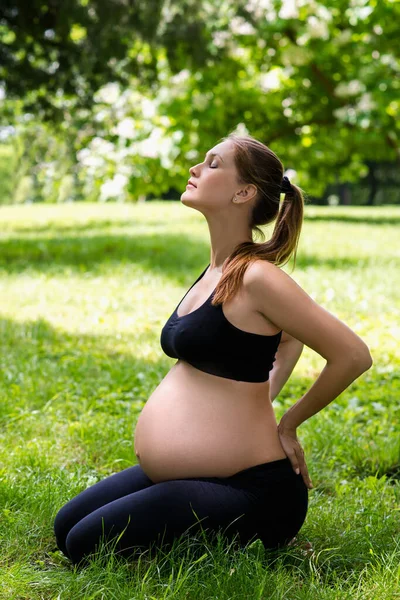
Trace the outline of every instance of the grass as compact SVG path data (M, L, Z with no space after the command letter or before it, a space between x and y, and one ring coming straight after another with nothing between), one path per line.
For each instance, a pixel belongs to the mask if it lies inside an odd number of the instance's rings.
M0 581L0 598L8 600L215 599L355 599L376 600L400 598L400 534L399 493L400 451L399 262L398 238L400 207L307 207L295 270L289 264L283 268L318 302L345 322L367 342L374 360L374 365L328 406L297 429L314 487L309 493L309 513L297 538L299 543L278 553L264 551L259 541L238 553L220 538L211 547L207 539L182 540L169 553L125 563L103 553L85 569L75 571L56 548L51 524L58 509L72 496L102 478L135 463L133 432L136 420L148 397L175 361L164 355L159 344L160 329L189 286L209 262L208 228L202 215L178 203L153 202L142 205L104 204L31 205L0 208L0 321L2 348L0 363ZM326 361L306 347L294 372L273 405L278 419L312 384ZM307 540L313 545L309 552L301 547ZM265 228L267 239L273 228Z

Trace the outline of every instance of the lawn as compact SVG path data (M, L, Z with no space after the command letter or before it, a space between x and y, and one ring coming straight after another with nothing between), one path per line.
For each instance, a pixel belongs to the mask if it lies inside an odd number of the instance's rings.
M257 541L240 553L222 542L210 547L206 539L175 546L169 554L127 562L101 556L84 569L75 570L56 548L52 527L55 514L68 499L105 476L134 464L133 433L136 420L148 397L175 361L163 354L159 341L161 328L184 293L210 261L208 229L203 215L176 202L150 202L138 205L108 204L31 205L0 208L0 309L1 319L0 418L1 422L0 471L0 598L7 600L69 600L254 599L273 600L400 599L400 433L400 300L400 207L306 207L295 270L292 262L283 267L318 303L349 325L368 344L375 364L327 407L300 426L298 432L314 488L309 491L309 513L295 545L277 553L265 551ZM311 386L326 362L310 348L305 348L296 368L274 403L277 419ZM307 553L301 545L308 541L313 547ZM267 239L273 228L264 227Z

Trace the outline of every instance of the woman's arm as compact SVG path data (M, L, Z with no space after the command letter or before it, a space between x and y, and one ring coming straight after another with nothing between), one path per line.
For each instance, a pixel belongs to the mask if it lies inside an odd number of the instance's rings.
M318 377L312 386L295 404L290 407L282 417L278 426L280 431L287 431L294 432L299 425L325 407L343 392L351 383L372 366L372 360L355 355L353 356L345 356L335 361L328 361Z
M248 267L244 274L243 283L253 300L256 309L280 329L315 351L328 362L313 385L295 404L290 407L282 417L278 427L279 440L296 473L301 473L306 485L312 487L304 457L304 452L296 435L296 428L307 419L318 412L332 401L358 377L372 366L373 362L369 349L363 340L343 322L314 301L293 279L278 267L267 261L257 260Z
M273 402L280 392L292 373L300 357L304 347L304 344L287 333L288 332L283 331L281 339L269 377L270 383L270 394L271 402Z
M312 387L283 415L279 426L292 431L307 419L318 412L333 400L357 378L374 364L366 343L343 322L313 300L291 277L278 267L266 261L257 260L248 267L245 273L243 282L253 300L258 311L279 328L315 351L328 362Z

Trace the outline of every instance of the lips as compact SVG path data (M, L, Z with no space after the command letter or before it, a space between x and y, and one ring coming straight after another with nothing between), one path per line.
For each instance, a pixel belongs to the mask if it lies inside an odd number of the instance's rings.
M190 185L196 188L197 186L190 180L188 180L188 185L187 183L188 187Z

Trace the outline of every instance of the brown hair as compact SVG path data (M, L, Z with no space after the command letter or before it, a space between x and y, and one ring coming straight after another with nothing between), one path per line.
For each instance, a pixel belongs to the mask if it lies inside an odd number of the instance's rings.
M286 264L294 254L294 267L296 263L297 248L302 226L304 207L304 198L301 188L293 184L291 193L286 192L283 202L280 204L280 191L284 170L282 162L271 149L250 135L239 136L231 133L220 141L231 140L235 146L234 161L239 175L238 180L239 184L245 184L252 183L257 187L258 191L255 203L251 212L249 225L254 232L260 236L263 242L259 243L252 241L240 243L223 263L223 274L215 290L212 305L223 303L236 293L239 288L248 265L256 260L266 260L278 266ZM268 224L276 219L272 236L266 243L264 233L258 226Z

